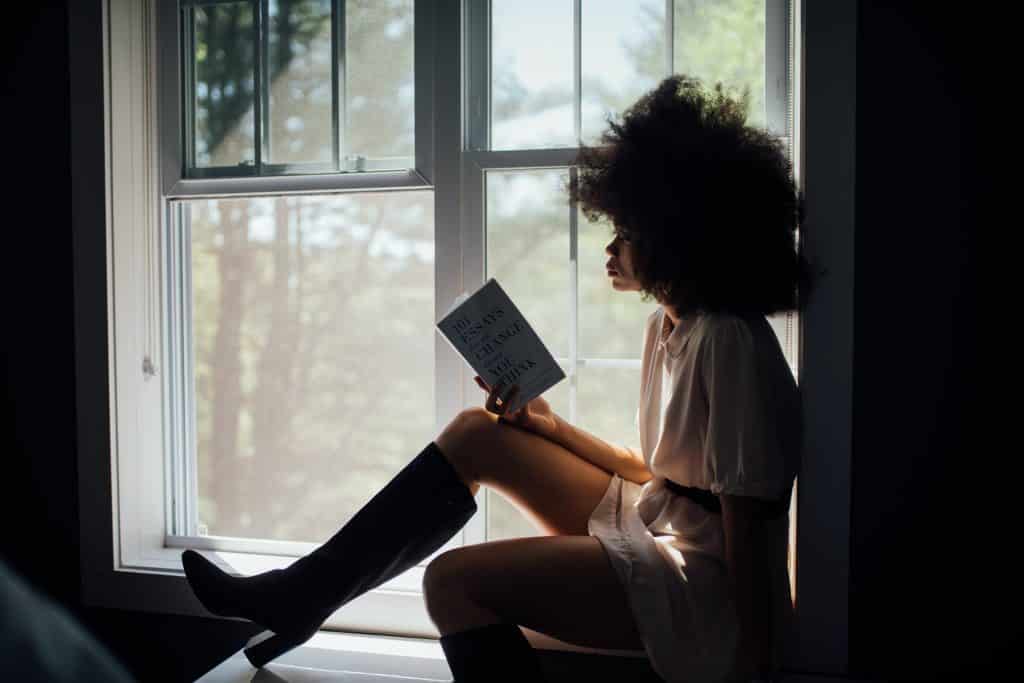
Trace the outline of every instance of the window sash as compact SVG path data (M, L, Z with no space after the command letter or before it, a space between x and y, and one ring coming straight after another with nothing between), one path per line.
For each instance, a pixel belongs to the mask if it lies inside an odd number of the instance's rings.
M175 211L168 200L268 195L422 189L433 187L427 176L434 174L432 118L436 102L451 110L449 121L460 119L456 99L417 97L416 101L416 139L417 167L405 172L371 172L356 174L324 174L313 176L273 177L175 178L175 184L163 191L166 205L164 234L167 244L169 295L165 307L155 300L149 304L166 312L165 326L170 338L166 366L175 370L165 381L169 398L165 407L165 420L178 438L171 438L168 450L170 475L164 497L171 501L166 543L168 547L202 547L223 552L255 552L292 558L309 551L305 544L282 541L204 536L199 534L195 448L194 359L190 321L191 289L189 279L190 249L188 211L179 202ZM415 64L428 66L416 69L416 90L422 92L433 92L434 56L435 7L420 1L415 6ZM458 242L449 239L435 248L435 284L436 318L452 303L436 290L454 290L457 286ZM460 360L451 348L435 345L435 368L446 364L462 370ZM473 521L463 530L477 540L469 541L458 535L436 553L464 543L483 541L483 527ZM464 406L452 400L437 401L436 428L442 429L446 417ZM386 584L385 589L409 583L405 588L419 590L414 573ZM435 236L441 243L445 226L451 232L459 227L456 222L438 220ZM180 31L162 30L162 39L176 41ZM452 374L440 374L438 386L453 385ZM172 8L165 8L164 21L171 22L175 15ZM164 61L161 73L169 77L173 66ZM164 147L163 154L172 156L176 147ZM454 392L438 391L440 400ZM163 51L165 58L173 53L170 49ZM165 91L166 102L174 95ZM452 140L452 148L457 148L457 140Z
M416 156L353 157L345 152L345 140L348 134L346 99L347 73L345 0L331 0L331 79L332 83L331 130L332 161L328 162L288 163L270 163L269 88L269 0L157 0L162 6L158 29L166 51L161 54L161 80L172 87L161 87L161 130L165 131L162 148L165 195L172 196L187 189L188 180L255 179L313 175L309 188L315 191L325 185L340 191L386 186L415 186L427 157L420 153L420 135L426 135L421 147L431 147L431 127L420 125L420 99L429 99L430 90L424 91L415 99L414 130ZM200 167L195 164L195 91L194 8L245 3L253 9L255 60L253 121L254 159L252 164ZM304 178L293 182L248 185L244 183L204 184L211 194L250 193L280 186L302 192ZM351 178L361 173L388 173L367 179ZM417 20L427 14L414 3L414 15ZM432 41L414 27L414 37L426 39L428 49ZM414 51L422 57L430 54L414 46ZM169 142L172 134L179 140L173 145ZM421 80L413 74L418 86Z
M492 32L491 28L492 0L465 0L465 13L468 29L465 51L467 86L467 109L465 151L470 154L479 151L493 151L491 133L493 128L491 98ZM765 85L766 121L768 129L777 135L788 139L792 137L793 99L791 95L793 24L792 0L765 0ZM573 0L573 25L571 38L573 46L573 125L576 144L582 144L582 0ZM675 0L665 0L665 76L674 72L674 30Z

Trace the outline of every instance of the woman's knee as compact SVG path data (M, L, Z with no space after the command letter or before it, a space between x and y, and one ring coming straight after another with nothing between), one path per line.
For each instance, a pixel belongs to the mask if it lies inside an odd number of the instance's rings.
M460 588L465 570L460 559L458 549L453 549L440 554L431 561L425 569L422 580L422 590L426 607L432 619L436 622L446 606L454 600L465 596Z
M452 579L457 573L455 557L455 548L440 554L429 562L424 571L422 581L422 590L425 595L440 592Z
M472 434L493 428L497 423L498 416L492 413L482 406L476 406L471 408L461 410L449 424L449 428L461 434Z
M480 442L482 434L494 429L497 422L497 417L482 407L475 407L460 411L448 424L434 441L450 460L458 457L468 450L471 446Z
M479 444L486 438L485 433L495 428L497 417L482 407L476 407L463 410L452 419L435 441L437 446L460 475L463 480L475 495L479 485L479 474L477 467Z

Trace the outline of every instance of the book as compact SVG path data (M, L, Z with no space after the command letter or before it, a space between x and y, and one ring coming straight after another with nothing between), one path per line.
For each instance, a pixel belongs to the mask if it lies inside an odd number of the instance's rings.
M460 295L449 310L436 325L442 334L474 371L492 387L499 386L506 388L519 384L519 393L510 400L506 413L511 414L566 377L565 373L526 319L493 277L475 291Z

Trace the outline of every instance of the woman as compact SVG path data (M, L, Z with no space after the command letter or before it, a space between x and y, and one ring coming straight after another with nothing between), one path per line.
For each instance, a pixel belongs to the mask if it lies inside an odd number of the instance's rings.
M661 304L645 323L638 422L642 454L604 441L565 421L539 396L510 416L503 409L517 387L492 387L475 378L487 395L485 407L463 411L325 544L286 568L248 577L231 577L190 549L182 554L184 570L197 597L212 613L248 618L269 630L252 639L245 652L257 667L304 641L340 606L406 570L447 542L476 511L475 496L481 484L493 488L521 507L548 535L470 545L442 553L427 566L423 581L426 603L456 681L544 680L519 624L570 643L599 648L646 650L656 671L668 681L746 681L778 672L791 612L786 560L789 497L799 464L800 406L797 386L765 315L796 308L810 281L805 262L796 252L794 234L803 206L780 141L764 131L744 125L748 98L730 99L719 84L709 93L696 79L674 76L640 99L602 137L603 146L580 151L578 181L568 193L590 217L608 216L615 227L607 271L616 290L639 292Z

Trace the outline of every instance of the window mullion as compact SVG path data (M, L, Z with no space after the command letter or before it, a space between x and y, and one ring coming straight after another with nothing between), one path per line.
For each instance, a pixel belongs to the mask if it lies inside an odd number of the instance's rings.
M665 32L666 54L666 76L674 74L674 66L674 8L675 4L674 0L666 0L665 13Z
M788 109L789 79L790 28L788 20L790 0L766 0L765 11L765 111L767 127L773 134L789 137Z
M334 126L336 130L336 154L338 162L338 168L340 172L355 170L354 164L349 164L346 153L349 137L349 117L347 93L347 21L345 0L334 0L335 9L333 22L336 32L336 38L334 42L335 58L332 67L332 72L335 76L334 96L336 103Z
M331 109L332 139L332 156L333 168L335 172L340 172L342 155L341 150L341 137L340 122L342 102L340 89L342 85L341 78L341 60L344 53L342 45L344 38L344 0L331 0L331 47L332 51L331 60L332 101Z
M574 115L574 139L577 145L582 145L582 124L581 120L582 96L582 16L582 0L574 0L573 5L573 84L574 95L573 99Z
M195 126L194 117L196 108L195 67L194 57L195 49L194 11L190 6L183 9L182 17L184 32L184 38L182 45L181 63L185 65L185 71L184 76L186 92L189 104L185 106L185 98L182 98L183 119L185 126L185 134L183 142L184 152L184 167L178 170L183 178L186 174L186 169L195 168Z
M578 269L578 213L576 203L571 201L568 208L569 212L569 244L570 290L569 294L570 308L569 355L570 359L568 377L570 382L569 387L570 422L574 424L578 421L577 397L578 389L578 369L577 365L578 355L579 302ZM569 167L570 181L574 186L577 174L577 166Z
M253 4L255 33L254 37L255 57L254 99L254 166L256 175L262 175L264 159L269 158L270 126L265 124L269 110L269 70L267 65L268 31L267 21L269 0L256 0Z
M474 163L488 170L511 169L546 168L566 168L572 164L580 151L577 147L563 148L510 150L491 151L481 150L464 152L463 156Z
M486 149L491 149L493 145L492 139L493 125L492 93L491 86L493 82L493 24L492 20L493 12L493 0L486 0L486 14L482 17L485 24L485 33L487 37L486 46L486 59L484 60L485 76L483 87L484 104L486 113L486 122L485 133Z
M491 146L492 111L491 102L491 73L492 55L491 0L469 0L466 4L467 35L465 60L467 84L465 95L466 127L463 148L470 150L489 150Z

